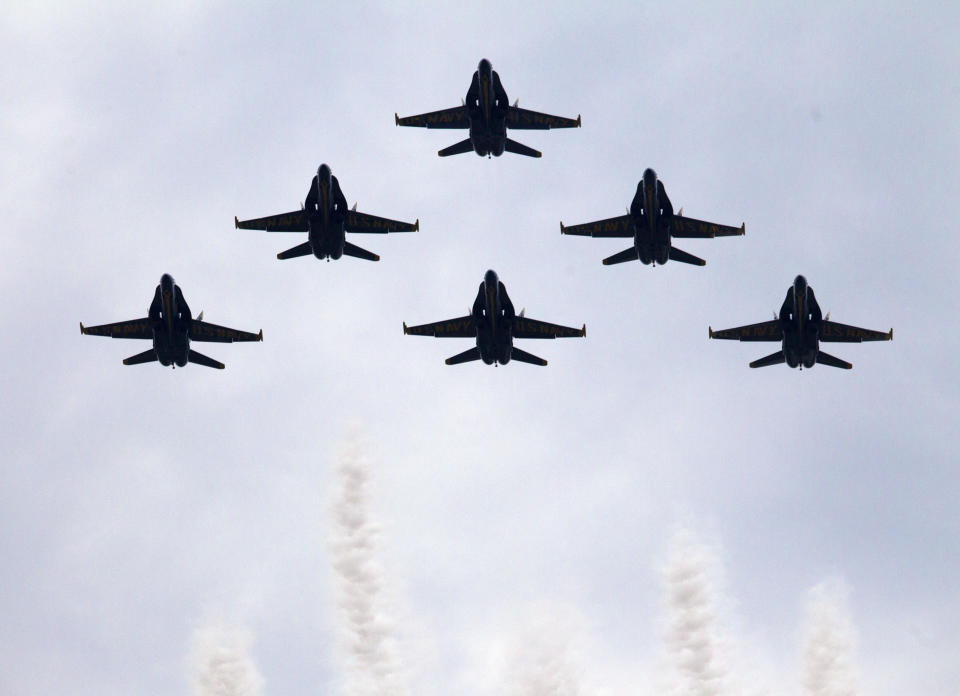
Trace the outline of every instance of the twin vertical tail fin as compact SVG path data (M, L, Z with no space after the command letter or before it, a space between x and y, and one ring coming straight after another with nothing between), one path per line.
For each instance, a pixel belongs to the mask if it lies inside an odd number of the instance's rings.
M516 154L537 158L542 157L542 153L534 149L517 142L507 137L504 142L504 150Z

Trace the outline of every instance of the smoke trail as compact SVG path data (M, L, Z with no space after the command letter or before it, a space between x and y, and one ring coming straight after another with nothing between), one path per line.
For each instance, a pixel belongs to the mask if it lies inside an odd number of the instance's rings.
M847 608L846 591L841 582L825 582L816 586L810 591L807 607L807 622L803 653L803 685L807 691L815 696L854 696L859 692L857 671L854 662L856 638L855 630Z
M259 696L263 681L250 655L252 636L248 630L215 626L197 630L194 634L191 654L193 685L195 696Z
M711 574L716 567L715 558L688 532L678 532L674 537L665 576L669 619L668 643L680 678L677 692L702 696L717 696L724 693L727 673L718 632L718 623L716 613L716 599Z
M574 629L571 624L580 620L562 607L552 606L539 606L532 609L523 630L518 631L509 649L510 659L506 692L512 696L580 696L578 651L573 644Z
M383 612L383 580L381 567L376 558L377 529L368 516L368 464L355 442L348 445L341 457L338 472L341 486L339 496L333 504L331 553L342 622L341 642L348 653L347 692L353 696L397 696L402 693L399 675L399 662L396 657L391 632L392 627Z

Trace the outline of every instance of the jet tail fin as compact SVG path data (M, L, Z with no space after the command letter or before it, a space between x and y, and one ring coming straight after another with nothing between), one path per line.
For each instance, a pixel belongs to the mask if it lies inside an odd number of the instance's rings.
M438 151L438 156L443 157L470 152L474 150L472 142L470 138L469 138L460 142Z
M785 356L782 350L754 361L749 364L750 368L755 368L781 364L785 363Z
M139 354L130 357L123 360L123 365L130 365L143 364L159 360L156 351L157 350L151 348L151 349Z
M446 359L445 363L448 365L453 365L478 360L481 358L480 352L478 347L474 347L470 349Z
M205 366L217 369L224 369L225 365L191 349L188 352L188 362Z
M852 364L821 351L818 351L816 358L816 363L843 369L852 369Z
M361 248L346 241L343 248L343 254L350 256L376 262L380 260L379 255Z
M669 259L675 261L686 263L693 265L703 266L706 265L706 261L700 258L679 249L675 247L671 246L669 253Z
M513 347L511 351L511 359L518 361L540 366L545 366L549 363L546 360L515 347Z
M542 157L542 153L534 149L517 142L507 137L504 142L504 150L516 154L537 158Z
M623 251L613 255L607 258L603 259L603 265L611 265L639 259L639 255L635 246L631 246L631 247Z
M302 256L311 255L313 251L311 243L308 241L277 254L278 259L283 260Z

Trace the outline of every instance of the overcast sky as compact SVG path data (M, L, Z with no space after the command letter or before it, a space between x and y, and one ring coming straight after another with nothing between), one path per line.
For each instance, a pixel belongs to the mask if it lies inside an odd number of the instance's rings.
M960 10L952 3L555 4L478 3L455 9L446 4L100 4L16 3L0 12L0 174L3 458L0 497L0 694L189 694L196 676L195 651L222 636L256 665L260 693L353 695L345 643L335 510L345 449L362 451L373 578L394 664L408 694L614 696L674 693L685 677L675 664L686 596L725 653L724 682L700 693L841 694L809 671L831 660L820 636L833 635L864 695L960 693L960 477L956 441L960 177ZM645 166L655 168L676 206L692 217L746 227L746 236L678 244L708 265L601 266L625 241L560 236L559 226L616 216L628 206ZM435 156L466 134L395 127L393 117L458 106L481 57L490 58L510 98L526 108L583 119L582 129L513 134L544 157ZM798 272L805 275L833 320L896 333L894 342L833 347L854 370L746 367L775 346L708 341L707 330L769 320ZM464 315L487 268L496 269L517 307L537 319L588 328L587 338L520 343L550 365L443 365L470 342L403 336L401 326ZM323 161L361 211L420 223L420 233L349 238L383 260L275 260L304 237L233 229L232 220L295 210ZM214 323L264 333L264 343L201 346L227 370L121 365L147 344L81 336L77 326L143 317L163 272L174 275L192 309ZM558 665L565 679L539 681L539 664Z

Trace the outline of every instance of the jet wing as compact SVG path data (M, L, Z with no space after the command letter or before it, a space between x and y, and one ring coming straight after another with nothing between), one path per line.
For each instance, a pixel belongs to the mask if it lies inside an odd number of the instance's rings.
M355 211L348 211L346 216L345 227L346 232L359 233L415 232L419 230L419 223L418 219L414 224L389 219Z
M270 232L308 232L308 223L306 215L302 210L292 212L274 215L250 220L240 221L235 217L235 227L241 229L247 229L262 230Z
M194 341L227 343L249 341L263 341L262 329L259 333L252 333L229 328L201 321L194 319L190 327L189 338Z
M586 333L585 324L579 329L559 325L523 317L514 317L512 334L514 338L528 338L551 339L563 337L584 337Z
M461 106L402 118L395 114L395 122L397 126L406 126L442 129L468 129L470 125L465 106Z
M819 339L825 342L854 342L888 340L892 340L893 334L892 327L888 333L861 328L825 320L821 324Z
M151 323L148 318L138 319L88 327L85 327L81 322L80 326L82 334L104 336L115 338L146 339L153 339L154 335Z
M404 334L440 337L450 337L477 338L477 328L472 316L468 315L463 317L427 324L409 327L404 322Z
M715 339L724 339L746 341L782 341L783 333L779 320L770 321L723 330L717 331L709 330L709 337Z
M745 234L745 223L738 227L727 226L699 220L692 218L675 215L671 223L671 236L679 238L711 238L721 236L739 236Z
M580 115L575 119L556 116L512 106L507 111L506 124L508 128L524 130L546 130L556 128L566 128L581 127Z
M618 217L592 222L569 226L564 226L561 221L561 233L564 234L597 237L634 237L631 222L631 216L624 215Z

